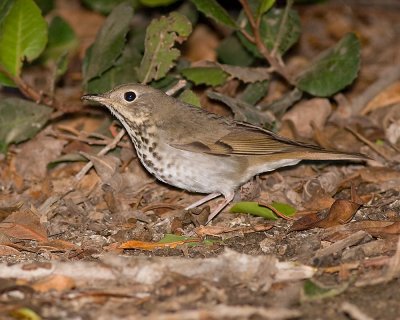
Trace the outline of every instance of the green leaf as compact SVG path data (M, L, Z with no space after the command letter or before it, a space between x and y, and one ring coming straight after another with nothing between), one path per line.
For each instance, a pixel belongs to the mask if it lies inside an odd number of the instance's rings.
M297 87L302 90L308 93L316 96L327 97L334 94L353 82L356 77L360 67L360 42L354 33L349 33L342 38L335 46L323 52L309 68L302 72L297 79Z
M213 19L217 22L234 29L238 29L238 27L236 23L223 7L215 0L191 0L195 5L199 11L203 12L206 16Z
M276 202L274 202L270 205L274 208L281 213L286 216L292 216L296 213L296 209L288 204L284 203Z
M198 239L189 237L172 234L165 234L163 238L157 242L160 243L171 243L181 241L189 241L185 243L189 246L207 245L211 245L215 243L213 242L220 242L218 239L217 241L208 239L209 240L204 239L204 240L199 242ZM193 239L193 242L190 242L191 239Z
M17 98L8 98L0 100L0 152L5 152L10 143L18 143L31 138L45 125L51 115L52 109L46 106L41 105L25 100Z
M341 285L333 287L326 287L318 284L311 280L307 279L304 284L301 297L301 301L315 301L336 296L342 293L347 290L352 281L342 283Z
M42 13L42 15L46 15L51 11L54 9L54 0L35 0L35 2L40 9Z
M260 35L266 47L270 50L272 50L280 32L281 22L284 16L285 10L280 8L273 8L263 15L260 24ZM286 23L282 26L282 30L279 39L278 53L282 55L294 45L298 41L301 29L300 23L300 19L296 11L291 9L288 14ZM242 33L238 32L239 38L243 45L257 57L262 57L256 45L252 43L244 37ZM239 17L238 25L245 25L245 30L251 35L253 34L247 18L242 11Z
M0 3L0 23L1 25L2 21L7 15L12 6L13 6L14 0L2 0Z
M232 65L243 66L249 66L253 63L255 59L253 55L243 46L239 39L235 35L231 35L222 40L217 49L218 58L221 62Z
M31 309L27 307L20 307L15 309L14 309L9 312L9 316L13 319L36 320L42 320L43 318L34 311Z
M222 85L228 79L228 74L219 68L217 67L192 67L194 68L189 68L181 70L181 74L187 79L191 81L196 85L204 84L206 85L215 86Z
M225 104L230 107L234 115L234 119L238 121L242 121L247 122L258 125L264 127L267 125L269 126L273 123L275 119L269 113L260 111L253 106L237 98L235 98L216 92L212 91L208 91L207 96L211 99L219 101Z
M125 45L126 38L129 28L130 23L133 17L133 8L127 3L122 3L114 8L97 35L91 50L91 58L87 60L86 66L84 69L84 81L87 82L92 79L101 75L113 66L121 54Z
M220 68L231 76L231 78L235 78L240 80L246 83L253 83L266 80L270 78L270 73L268 68L262 67L253 68L247 67L235 66L224 64L217 64Z
M269 10L270 10L273 5L275 4L276 0L261 0L261 2L258 11L258 15L261 16Z
M90 9L94 11L100 12L101 14L108 15L115 7L123 2L129 3L134 9L138 7L139 3L139 0L82 0L83 4Z
M256 202L239 202L232 206L229 212L234 213L243 213L250 214L258 216L263 217L270 220L277 220L278 218L273 211L263 206L261 206ZM272 202L271 206L286 216L292 216L296 213L296 209L287 204L275 202Z
M178 97L178 99L185 103L193 105L199 107L201 107L200 100L198 96L191 90L189 89L185 89Z
M41 57L44 61L51 60L58 60L62 56L69 52L73 51L78 45L78 40L76 35L74 31L70 26L63 18L57 16L52 19L50 23L48 31L48 42L46 48Z
M152 7L167 6L171 4L176 2L178 0L140 0L141 4L146 5L144 6Z
M239 95L239 99L251 105L254 105L260 100L266 96L268 91L269 85L269 81L262 81L253 83L247 85L243 92Z
M180 55L180 51L173 47L176 41L180 41L187 38L190 35L192 28L190 21L184 16L176 12L172 12L166 17L162 17L157 20L153 20L147 29L145 43L145 53L140 66L137 71L138 77L141 82L146 84L153 80L157 80L165 76L168 71L174 66L174 62Z
M44 49L47 41L47 24L41 14L39 9L33 0L15 0L15 1L0 25L0 66L13 76L19 76L22 68L22 63L25 58L30 62L40 55ZM0 72L0 84L9 85L14 85L12 80Z
M134 41L130 41L124 50L121 57L114 63L116 64L106 71L99 77L94 78L87 83L85 87L85 92L96 93L102 93L110 90L118 85L126 83L137 82L137 76L135 68L139 65L142 57L134 45ZM89 58L93 54L90 49L87 54Z
M80 154L78 153L67 153L69 154L64 154L60 156L56 159L48 163L47 166L50 169L55 168L58 164L62 163L75 162L85 162L88 160Z

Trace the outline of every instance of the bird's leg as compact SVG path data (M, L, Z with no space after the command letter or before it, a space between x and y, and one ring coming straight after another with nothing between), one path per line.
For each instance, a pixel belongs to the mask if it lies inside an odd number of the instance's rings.
M185 210L189 210L197 207L203 204L204 203L209 201L215 198L220 195L222 195L219 193L212 193L208 195L192 204L184 209Z
M235 194L236 193L232 192L225 197L223 202L220 203L210 214L206 223L206 225L216 216L233 200Z

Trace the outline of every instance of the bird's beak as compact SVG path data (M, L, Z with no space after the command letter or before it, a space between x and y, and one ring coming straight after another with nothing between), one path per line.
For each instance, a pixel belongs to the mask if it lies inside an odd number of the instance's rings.
M109 98L103 95L97 94L86 94L81 97L81 100L96 102L100 103L101 104L105 105L109 102Z

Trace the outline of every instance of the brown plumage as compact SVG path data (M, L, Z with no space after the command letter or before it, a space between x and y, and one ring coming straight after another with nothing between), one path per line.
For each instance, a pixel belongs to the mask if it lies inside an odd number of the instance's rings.
M189 191L210 194L186 209L193 208L219 195L223 195L225 199L210 215L208 222L219 213L232 199L237 188L257 174L296 164L302 160L345 160L358 161L367 159L362 155L324 149L313 145L293 141L255 126L215 115L204 110L181 102L159 90L139 84L126 84L101 95L84 95L83 99L98 102L106 106L121 122L133 141L139 158L147 170L163 182Z

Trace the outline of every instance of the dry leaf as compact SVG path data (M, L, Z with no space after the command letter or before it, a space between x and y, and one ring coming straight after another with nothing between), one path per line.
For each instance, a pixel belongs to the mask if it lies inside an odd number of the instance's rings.
M16 156L15 161L16 172L25 179L31 180L42 179L46 177L48 163L58 158L66 142L65 140L58 139L46 136L44 131L33 139L23 144L20 153Z
M47 292L51 290L54 290L58 292L61 292L73 289L75 286L75 280L67 276L55 274L39 280L33 284L32 283L32 287L35 291L43 293Z
M0 223L0 234L6 235L6 236L22 240L28 240L47 241L47 231L45 227L40 224L40 217L31 211L17 211L13 213Z
M313 134L314 128L321 129L323 128L328 118L331 113L331 107L330 103L328 99L314 98L309 100L303 101L297 104L292 108L283 116L282 121L290 121L296 129L296 133L300 136L306 138L312 138Z
M5 245L0 244L0 256L18 255L20 255L20 252L16 249L12 247Z
M389 86L378 94L368 103L362 111L360 114L365 115L372 111L391 105L398 103L400 103L400 81L397 81Z
M188 240L183 240L171 242L162 243L158 242L149 242L133 240L122 243L119 247L119 248L124 249L136 249L149 250L153 250L167 248L175 248L180 245L187 243L199 242L202 240L200 239L186 239Z

